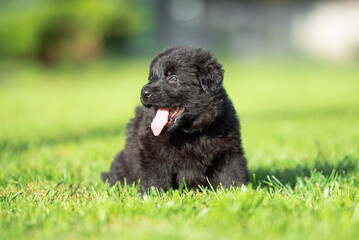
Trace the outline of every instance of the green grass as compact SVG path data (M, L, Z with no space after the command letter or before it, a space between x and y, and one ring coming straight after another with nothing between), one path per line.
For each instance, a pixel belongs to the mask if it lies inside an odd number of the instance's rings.
M100 172L108 169L113 157L124 145L126 123L134 115L134 107L139 104L139 90L147 78L148 61L108 61L81 68L59 67L50 70L34 65L1 64L0 71L0 239L130 239L134 238L157 239L231 239L358 239L359 230L359 66L335 66L303 61L245 62L225 61L225 86L239 114L242 126L243 139L253 183L247 187L226 190L176 191L163 192L154 190L147 196L141 196L132 185L121 188L110 188L100 181Z

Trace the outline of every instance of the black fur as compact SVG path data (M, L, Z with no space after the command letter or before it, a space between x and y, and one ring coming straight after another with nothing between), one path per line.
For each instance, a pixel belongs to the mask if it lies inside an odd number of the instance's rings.
M235 110L222 85L224 73L222 67L208 51L203 49L181 46L167 49L154 58L150 66L149 82L143 88L141 94L142 106L136 109L136 115L127 126L127 138L125 147L115 158L111 166L110 172L102 173L102 179L112 186L118 181L122 182L126 179L127 185L140 180L140 186L146 189L152 186L164 189L169 187L176 188L182 185L184 178L188 188L196 188L200 185L208 186L208 179L215 184L221 184L226 187L249 183L249 178L240 135L240 127ZM151 130L151 123L154 118L158 108L170 108L172 107L184 107L184 112L174 123L165 127L159 136L154 136ZM169 76L177 75L176 81L170 81Z

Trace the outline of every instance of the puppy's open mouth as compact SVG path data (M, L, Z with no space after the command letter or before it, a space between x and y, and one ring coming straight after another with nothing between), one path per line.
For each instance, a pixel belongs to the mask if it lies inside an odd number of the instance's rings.
M156 136L160 135L161 132L166 125L170 125L176 123L178 119L183 115L184 109L183 107L173 107L171 108L158 108L156 115L153 120L151 124L151 128L154 135Z

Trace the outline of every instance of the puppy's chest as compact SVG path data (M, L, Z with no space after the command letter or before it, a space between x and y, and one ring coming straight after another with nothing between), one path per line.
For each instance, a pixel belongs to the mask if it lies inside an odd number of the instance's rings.
M148 154L149 158L159 163L169 164L176 167L182 168L189 168L195 166L209 166L212 164L213 160L221 156L223 152L227 152L229 150L228 147L234 146L232 143L222 144L224 142L219 138L209 138L205 137L190 139L163 137L161 138L157 138L156 141L146 141L145 150Z

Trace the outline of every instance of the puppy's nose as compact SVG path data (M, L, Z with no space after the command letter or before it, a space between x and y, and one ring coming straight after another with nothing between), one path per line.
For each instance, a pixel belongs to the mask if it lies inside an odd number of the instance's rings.
M143 98L149 98L152 94L151 90L147 87L144 87L141 92L142 99Z

